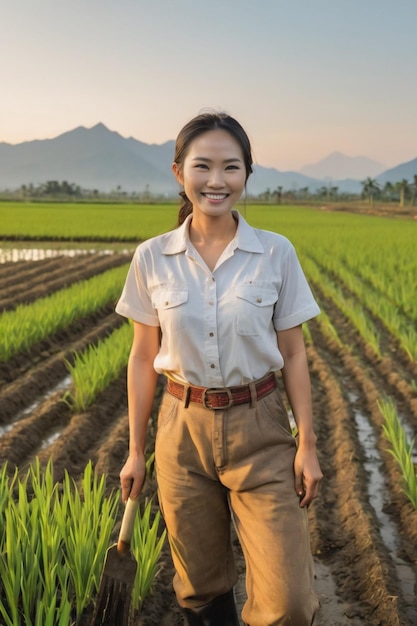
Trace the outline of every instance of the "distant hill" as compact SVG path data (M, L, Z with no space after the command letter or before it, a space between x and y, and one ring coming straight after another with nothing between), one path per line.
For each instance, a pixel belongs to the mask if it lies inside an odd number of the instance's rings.
M176 195L179 189L171 170L175 144L173 140L160 144L147 144L131 137L127 138L99 123L91 128L81 126L51 139L29 141L14 145L0 142L0 189L15 189L31 183L37 185L50 180L65 181L76 184L85 189L109 192L119 187L126 192L144 192L147 188L152 193ZM335 153L317 164L303 168L303 172L284 172L256 165L248 183L248 192L256 196L269 188L271 192L281 187L285 190L296 190L308 187L310 194L327 184L338 188L339 192L359 193L362 188L360 181L369 176L375 177L375 169L379 164L363 157L355 159ZM416 160L389 170L398 177L390 176L390 182L412 177L417 171ZM353 161L364 168L357 179L352 173ZM384 171L377 179L386 176ZM306 170L319 174L307 174ZM407 174L402 168L407 167Z
M417 158L412 160L404 163L393 168L387 170L377 177L378 182L383 185L387 182L392 182L390 183L398 182L405 179L410 183L414 181L414 178L417 174Z
M50 180L67 180L88 189L97 189L108 192L120 186L126 191L144 191L148 184L151 191L157 191L161 193L176 193L177 184L170 170L174 149L174 141L169 141L161 145L148 145L132 138L125 138L100 123L90 129L79 127L52 139L31 141L13 145L0 143L0 188L12 188L31 183L38 184Z
M367 177L374 177L380 174L385 170L385 166L380 163L363 156L353 157L348 156L339 152L333 152L326 157L314 164L308 165L301 169L302 173L309 176L320 179L345 179L349 178L352 179L363 180Z

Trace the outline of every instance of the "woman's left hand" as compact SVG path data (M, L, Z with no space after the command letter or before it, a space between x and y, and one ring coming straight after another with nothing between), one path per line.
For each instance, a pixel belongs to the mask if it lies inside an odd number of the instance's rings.
M318 496L319 486L321 480L323 476L320 467L315 448L307 449L299 447L294 461L295 485L295 489L297 494L300 499L300 507L307 507L311 504L312 500Z

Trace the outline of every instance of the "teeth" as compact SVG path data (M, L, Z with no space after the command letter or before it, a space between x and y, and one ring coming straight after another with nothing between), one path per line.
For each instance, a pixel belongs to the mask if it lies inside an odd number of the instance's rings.
M207 193L203 195L209 199L218 200L223 199L228 196L226 195L228 194L209 194Z

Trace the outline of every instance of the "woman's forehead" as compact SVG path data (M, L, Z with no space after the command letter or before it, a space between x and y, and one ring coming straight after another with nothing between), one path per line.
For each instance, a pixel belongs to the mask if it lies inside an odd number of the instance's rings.
M192 158L203 157L209 158L214 157L218 158L220 152L224 155L229 154L231 159L232 157L242 159L243 156L242 149L239 143L228 131L221 129L216 129L205 132L193 139L188 148L187 155Z

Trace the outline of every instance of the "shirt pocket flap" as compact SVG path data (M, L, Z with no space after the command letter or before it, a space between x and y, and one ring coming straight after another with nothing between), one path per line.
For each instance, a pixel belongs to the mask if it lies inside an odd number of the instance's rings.
M188 300L188 289L165 289L155 291L152 295L152 304L155 309L160 310L169 309L178 306L187 302Z
M269 306L274 305L277 300L277 293L275 290L271 289L257 287L256 285L241 285L236 288L236 293L237 297L247 301L256 306L261 307Z

